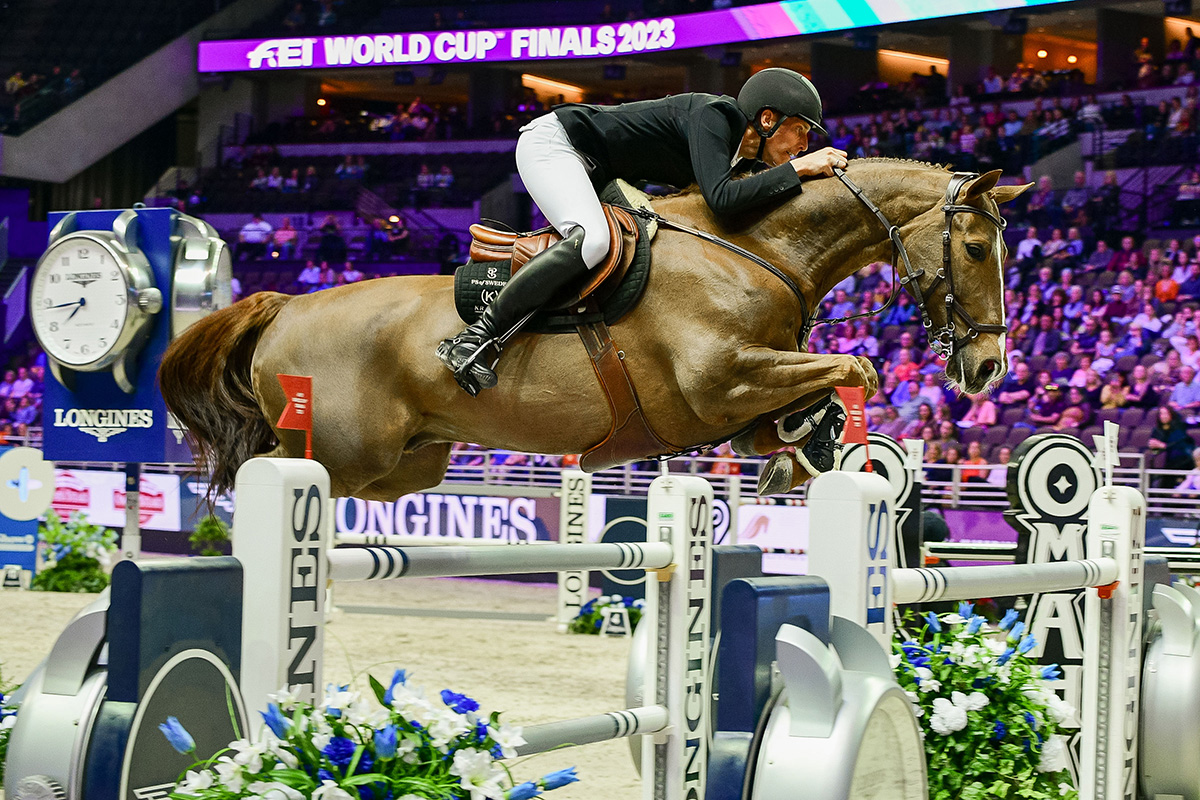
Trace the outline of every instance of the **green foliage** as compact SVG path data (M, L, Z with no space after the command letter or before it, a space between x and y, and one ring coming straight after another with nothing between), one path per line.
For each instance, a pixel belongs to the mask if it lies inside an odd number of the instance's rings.
M2 785L9 738L16 720L16 708L7 704L10 694L19 687L13 685L9 685L5 682L2 672L0 672L0 785Z
M223 520L216 516L210 514L201 519L189 538L189 542L193 549L199 550L201 556L218 556L223 554L220 545L230 542L230 533L229 528Z
M579 613L568 625L568 631L575 633L592 634L596 635L600 633L604 618L603 608L610 606L623 605L628 611L631 634L641 619L644 612L644 600L615 595L601 596L586 603L581 609Z
M984 619L973 614L973 606L963 603L957 615L906 615L892 658L896 676L914 704L924 735L930 800L982 800L993 798L1027 798L1035 800L1079 800L1067 769L1067 740L1061 726L1074 715L1074 710L1058 697L1051 682L1060 676L1056 665L1041 667L1027 655L1037 644L1030 636L1022 636L1024 626L1011 611L996 628L986 625Z
M106 569L117 549L117 535L112 531L91 523L80 513L72 514L66 522L51 510L39 533L46 549L43 569L33 578L32 586L33 590L68 592L99 592L108 585L109 579Z

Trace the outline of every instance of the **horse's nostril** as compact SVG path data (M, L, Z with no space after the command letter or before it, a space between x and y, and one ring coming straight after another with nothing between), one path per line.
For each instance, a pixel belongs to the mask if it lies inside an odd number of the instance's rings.
M982 384L990 381L999 376L1001 369L1000 363L994 359L987 359L980 364L977 377Z

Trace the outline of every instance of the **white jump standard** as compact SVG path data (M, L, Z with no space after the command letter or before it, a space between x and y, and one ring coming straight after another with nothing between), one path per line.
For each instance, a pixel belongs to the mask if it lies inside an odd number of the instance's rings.
M662 476L653 482L648 502L648 543L550 544L526 548L503 544L428 548L380 547L333 549L328 472L313 460L255 458L243 465L237 474L237 505L234 521L234 553L244 566L247 596L243 609L243 656L242 693L248 709L266 708L268 694L284 686L299 686L299 698L313 701L323 688L322 666L325 588L330 581L624 569L656 570L658 579L646 581L646 612L643 618L653 644L644 679L644 706L528 728L526 754L570 743L579 744L646 734L642 739L643 779L643 800L703 800L706 780L709 719L710 576L713 490L702 478Z

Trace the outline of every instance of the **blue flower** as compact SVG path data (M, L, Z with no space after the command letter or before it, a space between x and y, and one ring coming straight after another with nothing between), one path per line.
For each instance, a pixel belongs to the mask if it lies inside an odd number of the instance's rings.
M961 601L958 606L958 615L965 619L969 619L973 616L974 610L974 604L965 601Z
M940 622L938 619L936 614L932 612L928 612L923 616L930 630L936 633L940 633L942 629Z
M632 607L634 602L634 598L626 596L622 596L622 602L625 607L628 608Z
M602 626L602 620L601 618L597 618L594 622L594 628L599 630Z
M1041 676L1044 680L1053 681L1059 680L1062 676L1062 672L1057 664L1051 664L1041 668Z
M532 782L525 782L512 787L505 793L505 800L528 800L538 795L540 791L537 785Z
M1016 653L1015 648L1009 647L997 658L997 666L1004 666Z
M407 679L407 674L405 670L401 669L397 669L393 675L389 687L385 692L383 701L385 705L390 707L393 701L394 695L394 690L397 685L405 684Z
M174 716L168 716L166 722L158 726L171 746L178 752L182 754L192 752L196 747L194 739Z
M333 737L322 752L334 766L343 767L347 767L353 758L356 748L355 743L350 739L343 737Z
M548 774L542 778L540 782L546 791L553 790L574 782L578 781L575 767L565 769L556 771Z
M1031 636L1026 636L1019 644L1017 648L1017 652L1023 655L1036 647L1037 643L1035 638Z
M582 616L592 613L596 605L597 599L593 598L595 599L590 600L582 606L579 615Z
M1023 717L1026 723L1036 730L1038 727L1038 720L1031 712L1027 711L1023 713Z
M493 759L501 759L503 755L502 749L498 743L491 749L490 753Z
M286 738L288 729L292 725L291 721L283 715L278 706L274 703L269 703L267 712L259 712L267 726L275 736L281 739Z
M322 767L318 772L317 778L319 782L330 781L336 781L336 779L332 772Z
M1021 622L1017 622L1012 628L1008 635L1008 639L1011 641L1017 641L1021 636L1025 629L1025 623Z
M376 756L382 759L389 759L395 757L397 750L397 730L395 725L390 724L385 727L376 731L373 738Z
M479 703L463 694L453 692L450 690L446 689L441 691L441 698L445 705L449 707L457 713L462 714L479 710Z
M966 629L967 634L972 635L978 633L986 619L981 616L972 616L967 624Z
M374 760L370 754L364 750L361 755L355 770L357 774L367 773L371 771L374 765Z
M1019 619L1019 614L1015 609L1011 609L1006 612L999 624L999 628L1002 630L1007 630Z
M481 720L476 724L475 735L477 741L482 742L488 737L488 724Z
M1005 724L1001 721L998 720L994 723L992 739L995 741L1001 741L1005 736L1007 732Z

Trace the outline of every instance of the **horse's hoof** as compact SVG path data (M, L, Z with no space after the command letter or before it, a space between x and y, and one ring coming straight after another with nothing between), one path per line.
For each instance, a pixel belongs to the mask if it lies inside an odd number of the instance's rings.
M737 455L743 457L754 457L760 455L755 449L756 427L750 427L731 439L729 444L733 452Z
M773 455L764 466L759 478L757 491L759 496L766 496L786 493L791 490L795 467L795 463L790 453L782 452Z

